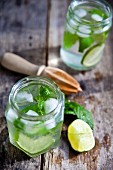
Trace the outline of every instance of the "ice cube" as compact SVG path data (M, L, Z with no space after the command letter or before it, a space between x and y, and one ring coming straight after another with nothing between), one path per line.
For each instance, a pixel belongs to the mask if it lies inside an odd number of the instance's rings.
M92 16L91 16L93 20L98 21L102 21L103 19L100 15L96 14L92 14Z
M75 33L74 27L73 29L68 23L67 25L67 30L73 34Z
M38 113L34 112L36 111L30 110L26 113L26 115L33 116L38 116Z
M86 27L79 27L77 33L78 36L85 38L91 36L89 35L91 32L91 30Z
M54 98L49 98L49 99L45 101L44 106L45 112L48 113L54 110L58 104L58 100Z
M91 33L91 30L86 27L79 27L78 30L82 33L87 34Z
M18 102L22 101L25 102L27 101L28 102L33 102L33 98L32 94L28 93L25 91L26 92L21 92L17 94L17 99L16 97L17 101Z
M12 122L14 122L14 120L18 118L18 116L15 111L10 108L7 113L6 117L8 118L6 119Z
M44 123L47 129L51 129L55 127L56 126L56 122L54 118L53 118L49 120Z
M103 32L107 31L107 29L108 31L111 25L110 23L109 25L108 25L103 28Z
M23 123L26 129L30 126L32 126L40 124L41 121L32 121L24 119L21 118L20 121L21 122ZM27 126L26 127L26 125L27 125Z
M34 133L38 132L38 130L40 126L40 124L43 122L39 121L33 121L22 119L20 119L20 122L23 123L23 128L25 133L30 134L36 134Z
M69 22L71 26L71 27L75 28L80 24L72 19L71 18Z
M82 18L86 16L87 15L87 11L83 9L79 9L75 11L75 13L78 17Z

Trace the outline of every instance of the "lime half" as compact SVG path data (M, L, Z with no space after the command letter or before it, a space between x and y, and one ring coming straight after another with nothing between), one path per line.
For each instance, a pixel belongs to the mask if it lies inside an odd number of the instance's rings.
M88 124L82 120L81 119L77 119L71 123L68 128L68 138L71 145L73 149L80 152L87 151L91 150L95 145L95 141L92 130Z
M100 61L104 47L104 44L98 45L97 44L93 46L87 50L83 56L81 63L85 66L89 67L94 65L98 63Z
M29 152L27 153L34 154L40 152L41 152L52 145L54 142L54 140L51 136L47 135L49 136L44 136L37 138L39 139L34 139L27 136L22 133L19 133L19 137L17 143L23 150Z

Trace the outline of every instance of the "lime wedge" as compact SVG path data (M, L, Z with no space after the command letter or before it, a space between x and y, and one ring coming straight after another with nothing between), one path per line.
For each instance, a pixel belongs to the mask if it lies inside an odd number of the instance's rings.
M71 123L68 128L68 138L71 145L73 149L80 152L87 151L91 150L95 145L95 141L92 130L88 124L82 120L81 119L77 119Z
M99 45L97 44L93 46L86 51L83 56L81 63L82 64L85 66L89 67L94 65L98 63L100 61L104 47L104 44Z
M17 143L23 150L31 154L34 154L42 151L49 147L54 143L54 140L51 136L47 135L49 136L43 136L36 139L31 138L27 136L22 133L19 133L19 137Z

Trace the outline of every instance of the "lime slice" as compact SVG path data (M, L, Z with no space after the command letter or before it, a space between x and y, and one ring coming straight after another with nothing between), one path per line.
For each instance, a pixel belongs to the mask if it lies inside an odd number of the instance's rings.
M48 135L49 136L43 136L36 139L32 138L31 138L27 136L22 133L19 133L19 137L17 143L23 150L28 152L29 153L34 154L42 151L49 147L54 143L54 139L52 137Z
M89 67L94 65L98 63L100 61L104 47L104 44L98 45L97 44L93 46L87 50L83 56L81 63L82 64L85 66Z
M71 145L73 149L80 152L87 151L91 150L95 145L95 140L93 134L93 133L90 127L87 123L80 119L77 119L71 123L68 128L68 138Z

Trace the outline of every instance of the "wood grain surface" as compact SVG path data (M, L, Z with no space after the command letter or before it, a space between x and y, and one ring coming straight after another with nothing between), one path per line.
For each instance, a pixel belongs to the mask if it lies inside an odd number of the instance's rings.
M67 72L77 79L81 85L83 92L67 96L70 100L75 101L83 105L92 112L95 124L94 133L96 144L92 151L81 153L76 152L71 148L67 138L67 126L73 121L73 117L70 116L65 118L62 131L60 146L50 151L35 158L31 158L9 143L8 133L6 121L4 114L5 111L9 93L14 83L21 78L25 76L21 74L10 71L0 66L0 170L112 170L113 168L113 26L111 29L109 37L106 43L104 54L100 63L92 70L84 72L77 72L67 67L61 60L59 51L60 49L64 27L66 10L70 1L68 0L8 0L0 0L0 58L6 50L8 52L13 52L22 56L22 57L35 64L40 65L44 64L60 68ZM110 0L108 1L113 7L113 2Z

